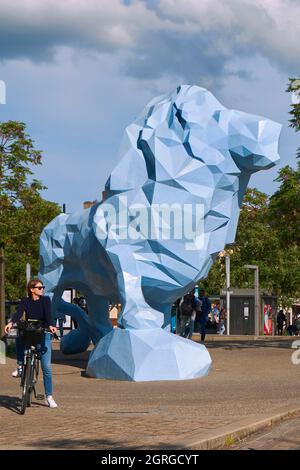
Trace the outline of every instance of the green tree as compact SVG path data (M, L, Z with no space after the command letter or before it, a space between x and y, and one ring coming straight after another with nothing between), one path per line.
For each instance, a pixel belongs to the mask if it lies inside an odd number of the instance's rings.
M268 196L256 189L247 189L244 198L241 210L235 244L225 247L225 252L220 254L209 273L207 279L203 281L203 284L209 292L217 293L226 285L225 270L225 253L229 254L231 262L231 284L233 287L246 288L253 288L253 274L249 270L244 268L244 264L259 264L262 268L261 275L265 285L270 286L270 272L269 263L272 256L271 252L274 248L275 240L268 222ZM265 241L267 236L270 240L270 242Z
M203 283L209 291L216 293L225 286L226 281L225 276L225 256L226 252L230 255L231 263L231 284L233 287L246 288L253 288L253 273L244 267L245 264L254 264L260 266L260 273L261 285L266 288L273 290L273 253L278 249L278 242L276 234L272 229L269 223L268 211L269 201L267 195L255 189L250 188L246 190L240 214L238 228L235 243L225 248L225 252L218 257L211 270L208 277Z
M280 182L280 188L270 197L270 215L271 225L277 232L283 249L285 249L292 244L296 244L300 248L300 175L300 161L298 161L296 169L286 166L280 170L276 181Z
M27 262L32 265L33 274L38 272L38 241L41 230L48 222L60 212L59 205L45 200L40 196L40 191L45 188L41 182L33 178L32 167L41 164L42 155L40 150L35 149L34 142L26 132L26 125L20 122L10 121L8 122L0 123L0 243L3 259L3 251L5 247L6 281L6 299L13 299L20 298L25 292L25 267ZM4 294L2 290L2 304Z
M280 187L270 198L265 194L255 189L247 189L241 210L235 244L231 247L226 247L226 251L231 250L231 285L237 287L253 287L253 273L243 268L244 264L257 264L260 269L260 285L277 295L284 306L290 306L295 298L300 298L300 162L299 160L295 170L290 165L280 169L276 181L280 182ZM210 293L217 293L220 289L225 287L225 274L224 257L219 256L213 266L207 278L202 283ZM297 133L300 129L300 78L291 78L286 91L293 92L296 98L291 106L290 115L291 113L290 125ZM300 147L297 153L300 158Z
M288 86L286 91L290 93L293 93L296 98L296 102L291 105L292 109L288 112L290 113L292 117L290 120L290 127L295 128L296 132L300 130L300 77L296 78L290 78L289 81Z
M300 77L296 78L290 78L289 81L288 86L286 91L290 93L292 93L292 95L295 99L293 104L291 105L291 109L289 112L290 116L291 114L291 119L289 120L290 124L290 127L294 128L297 133L300 129ZM297 153L297 157L300 158L300 148L298 148Z
M15 300L23 296L26 291L26 284L25 275L26 263L30 263L33 277L37 275L39 267L39 237L42 230L53 218L57 216L60 210L57 204L52 202L47 201L35 194L30 196L30 203L27 197L25 208L23 205L15 209L11 215L9 222L10 230L12 235L5 245L6 273L6 299L11 300Z
M253 272L243 267L246 264L258 265L260 270L260 287L278 296L284 306L290 306L294 298L300 295L300 271L299 267L300 251L298 244L291 244L283 245L281 239L281 225L273 227L270 206L270 199L266 194L254 189L249 188L246 192L241 210L235 244L225 247L225 253L221 253L214 264L207 278L201 283L210 294L219 293L221 289L225 288L225 254L230 254L231 264L231 286L237 288L253 288L254 281Z
M294 170L291 166L286 166L279 170L278 176L276 179L280 184L279 188L270 199L270 214L272 226L277 230L279 235L281 244L285 249L293 244L300 246L300 235L299 231L300 223L300 160ZM290 127L294 128L297 133L300 129L300 77L298 78L290 78L286 92L292 92L297 99L291 106L289 113L291 116L290 123ZM299 158L300 156L300 147L297 152Z
M32 194L39 194L39 190L44 189L40 181L34 179L31 183L27 180L33 173L30 168L30 165L37 165L41 164L41 152L35 149L32 140L25 132L26 127L24 123L12 121L3 123L0 123L0 244L5 244L11 235L8 225L13 211L19 206L26 205L26 200Z

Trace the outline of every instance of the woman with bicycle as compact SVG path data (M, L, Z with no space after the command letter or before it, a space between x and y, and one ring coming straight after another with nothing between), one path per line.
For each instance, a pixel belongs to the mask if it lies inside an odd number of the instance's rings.
M28 296L22 299L16 312L5 327L5 333L8 334L14 323L18 322L25 312L25 320L38 320L42 321L45 327L49 329L50 332L44 332L41 347L41 362L43 373L43 377L46 400L46 404L51 408L56 408L57 405L52 396L52 380L51 357L51 333L56 334L56 327L52 325L51 308L51 301L49 297L43 295L44 291L44 287L42 283L39 279L34 279L28 282L27 288ZM17 347L17 359L19 367L22 367L24 356L24 346L20 337L18 338ZM19 376L18 370L17 373L13 376Z

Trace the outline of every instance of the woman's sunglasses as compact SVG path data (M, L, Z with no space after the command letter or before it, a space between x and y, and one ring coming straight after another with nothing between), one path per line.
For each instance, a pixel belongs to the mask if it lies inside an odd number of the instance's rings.
M45 289L45 286L35 286L33 287L39 290Z

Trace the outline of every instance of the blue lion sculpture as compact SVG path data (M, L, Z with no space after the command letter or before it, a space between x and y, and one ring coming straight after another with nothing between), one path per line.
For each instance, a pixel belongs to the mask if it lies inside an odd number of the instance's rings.
M205 88L183 85L170 94L158 97L149 103L134 123L127 127L121 147L121 159L107 181L105 199L92 207L69 215L60 214L42 232L40 240L40 276L46 287L46 293L52 297L53 314L58 309L71 316L77 321L78 327L63 338L60 349L67 354L86 350L92 339L95 346L88 361L87 374L94 377L136 381L149 380L175 380L199 377L206 374L211 364L210 355L204 346L168 332L168 320L172 304L180 297L193 288L196 282L205 277L219 252L229 243L234 242L242 199L251 175L259 170L271 168L279 159L277 148L281 125L264 118L226 108ZM61 300L63 290L72 287L78 289L87 299L89 316L79 308ZM108 302L123 304L118 328L112 328L108 314Z

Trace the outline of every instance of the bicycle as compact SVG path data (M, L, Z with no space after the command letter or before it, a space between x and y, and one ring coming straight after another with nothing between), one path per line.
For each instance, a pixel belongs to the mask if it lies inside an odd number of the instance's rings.
M33 393L36 399L43 399L45 396L36 394L36 387L38 380L40 365L40 360L41 354L40 349L36 346L42 344L43 337L45 330L40 320L32 320L27 320L18 322L17 327L20 338L21 337L25 347L23 364L20 385L22 390L20 414L25 414L26 408L31 406Z

